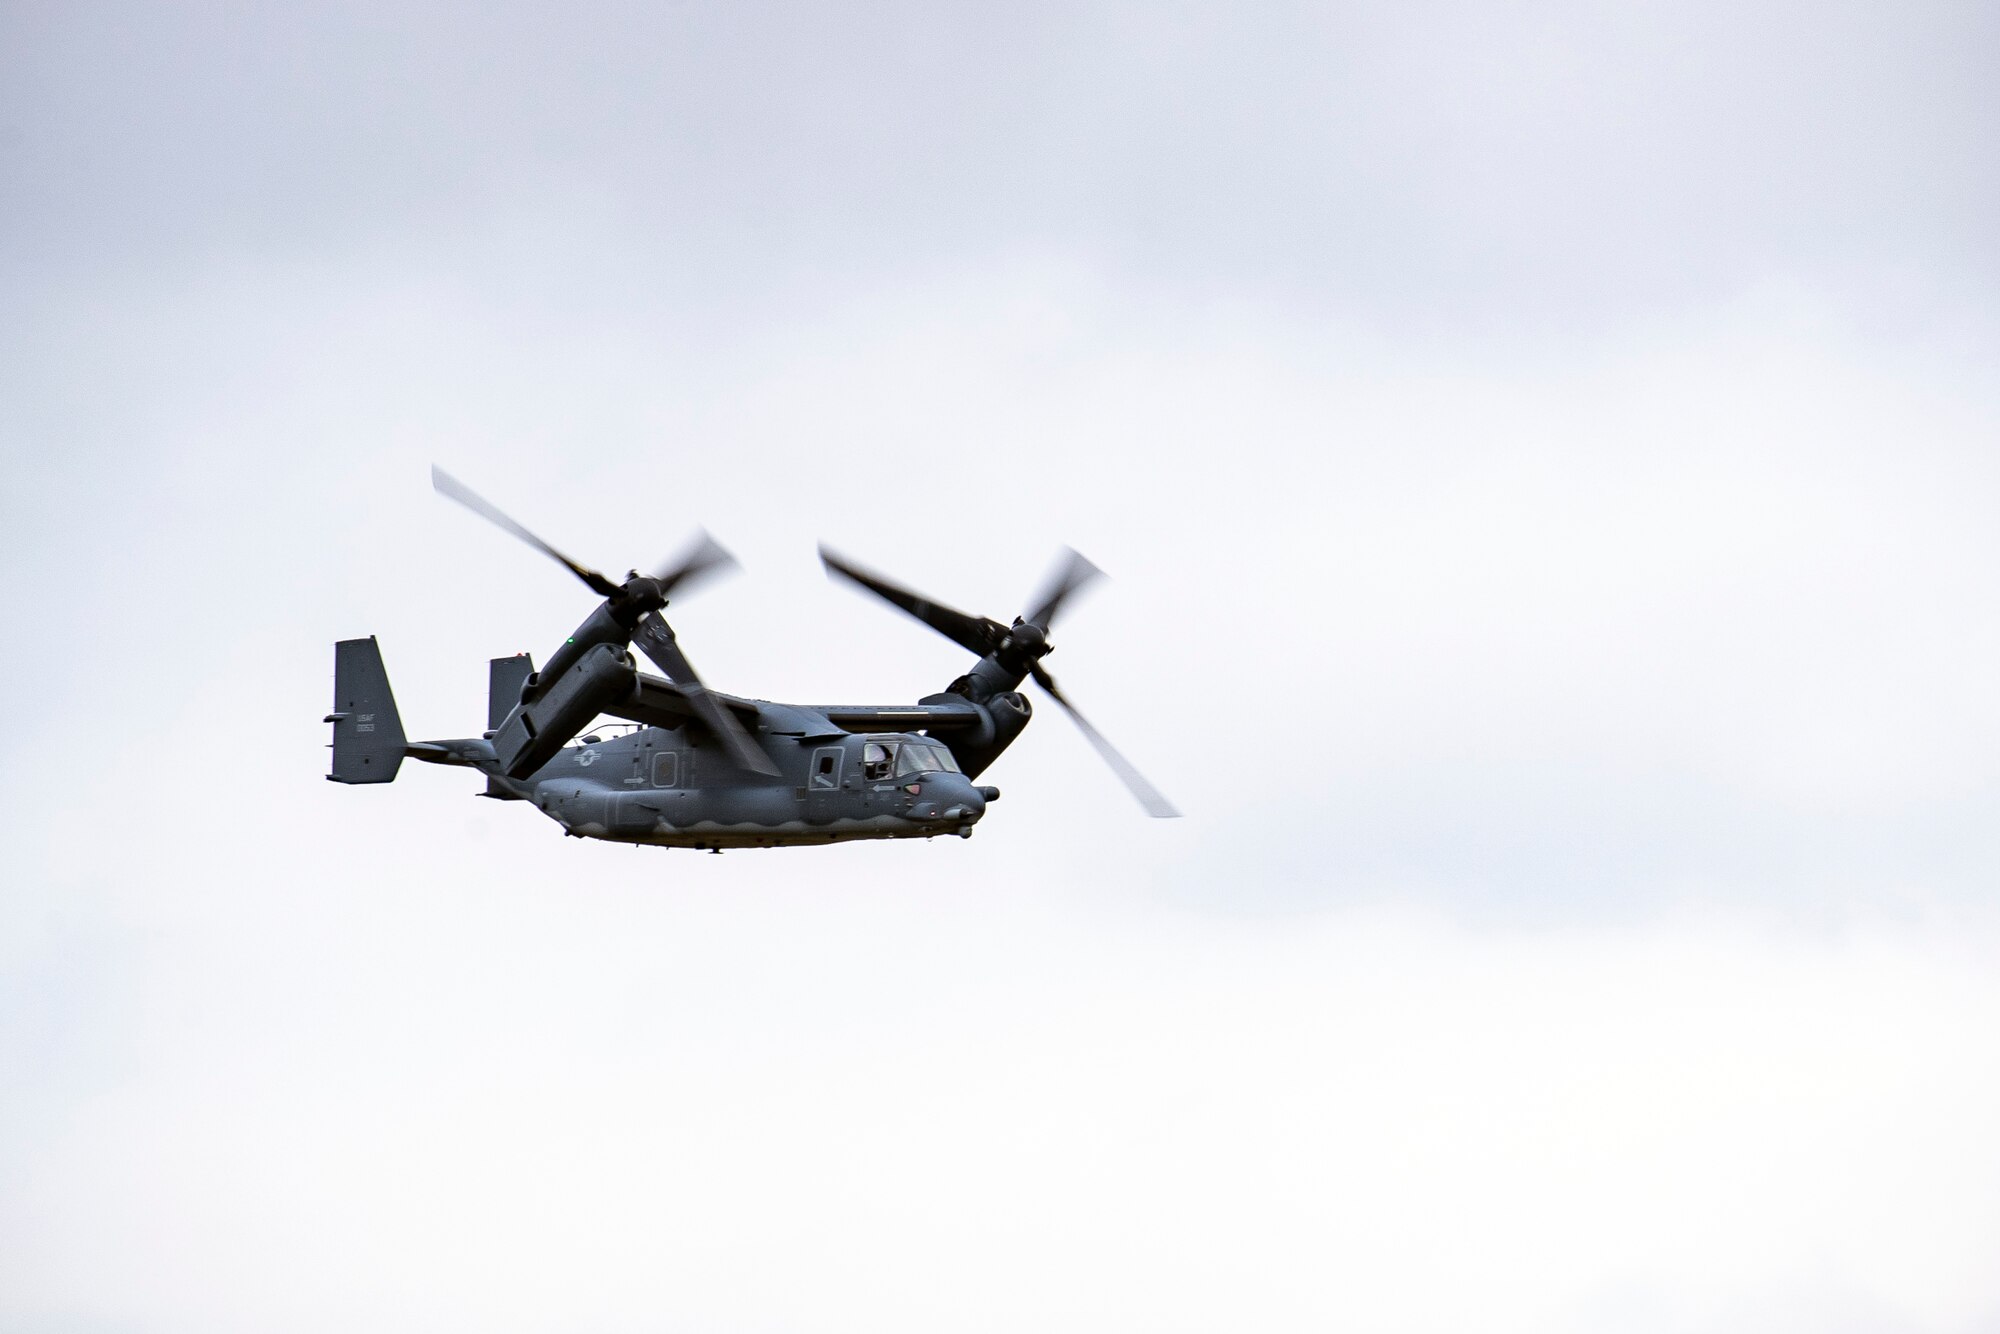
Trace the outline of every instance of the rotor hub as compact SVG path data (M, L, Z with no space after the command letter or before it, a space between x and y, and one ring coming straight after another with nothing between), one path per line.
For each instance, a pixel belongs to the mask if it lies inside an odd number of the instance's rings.
M1008 631L998 650L1002 654L1028 661L1038 660L1052 651L1044 628L1031 622L1017 621Z
M621 602L639 611L658 610L668 603L665 592L658 578L635 573L620 588L616 598Z

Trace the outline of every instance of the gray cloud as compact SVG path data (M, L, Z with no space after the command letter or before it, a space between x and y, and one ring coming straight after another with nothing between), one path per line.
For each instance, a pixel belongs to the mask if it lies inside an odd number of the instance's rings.
M796 6L728 17L689 6L567 10L241 10L199 25L171 6L16 19L8 98L17 189L37 205L9 217L10 250L23 270L99 268L129 252L148 259L416 244L443 264L497 215L523 211L606 226L640 279L711 299L759 300L811 274L876 274L913 259L947 263L1011 247L1077 249L1142 281L1233 287L1398 324L1544 333L1712 299L1773 268L1849 276L1887 269L1940 301L1993 290L1987 246L1995 201L1990 19L1964 7L1680 6L1633 10L1436 4L1421 6L1028 9L990 15L913 6Z

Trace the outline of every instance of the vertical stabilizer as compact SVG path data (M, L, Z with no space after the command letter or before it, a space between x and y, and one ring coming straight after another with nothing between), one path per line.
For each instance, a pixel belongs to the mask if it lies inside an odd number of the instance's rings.
M522 653L511 657L491 659L489 665L489 702L487 727L489 731L497 731L510 713L520 702L526 681L534 672L533 662L528 654Z
M524 653L509 657L492 659L489 663L489 700L487 729L489 734L497 732L520 702L527 682L534 672L532 657ZM519 787L504 778L489 775L485 795L496 799L509 800L521 799Z
M355 784L392 782L404 756L406 740L376 640L372 637L336 643L334 711L325 719L334 725L332 781Z

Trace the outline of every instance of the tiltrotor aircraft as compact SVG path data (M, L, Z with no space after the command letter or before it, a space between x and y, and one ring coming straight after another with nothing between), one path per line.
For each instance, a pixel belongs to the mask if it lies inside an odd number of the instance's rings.
M477 738L407 741L374 637L336 644L332 781L353 784L390 782L405 758L473 768L487 776L486 797L531 802L573 836L705 850L970 834L999 791L974 781L1021 734L1032 714L1020 685L1030 676L1065 710L1153 817L1178 813L1078 712L1040 663L1051 650L1047 633L1067 600L1101 572L1070 551L1025 614L1006 625L946 607L820 548L827 569L915 617L979 658L966 674L911 706L802 706L739 698L706 689L661 613L670 595L734 562L706 535L653 575L631 572L622 584L572 560L436 467L434 488L564 565L604 600L537 671L527 654L490 661L488 730ZM637 670L633 646L665 674L665 679ZM601 716L625 721L592 729Z

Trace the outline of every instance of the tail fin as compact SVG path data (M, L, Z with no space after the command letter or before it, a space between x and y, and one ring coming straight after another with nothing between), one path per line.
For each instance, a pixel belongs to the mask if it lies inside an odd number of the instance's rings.
M392 782L404 757L406 740L377 643L372 637L337 642L335 670L335 711L325 719L334 725L332 781L355 784Z
M492 659L489 664L488 734L496 732L520 703L525 684L534 671L533 658L524 653L512 657ZM506 779L489 774L485 796L503 800L521 800L520 790Z
M496 731L520 702L523 689L528 678L534 671L532 658L524 653L512 657L489 660L489 688L488 731Z

